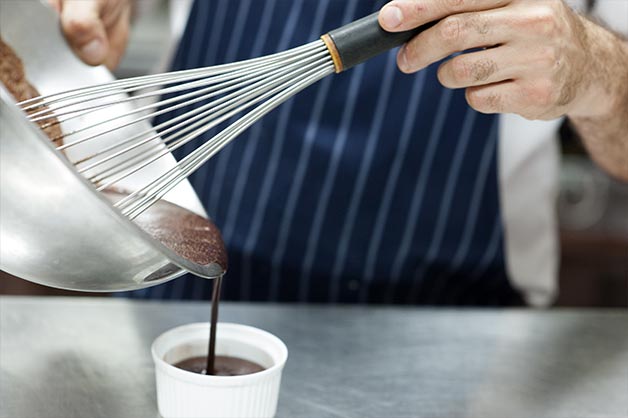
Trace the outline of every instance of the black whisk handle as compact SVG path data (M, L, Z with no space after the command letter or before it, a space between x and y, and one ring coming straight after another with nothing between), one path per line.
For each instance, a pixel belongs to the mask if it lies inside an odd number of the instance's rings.
M366 61L371 58L405 43L416 35L434 25L436 21L411 30L402 32L388 32L381 28L378 21L378 12L350 23L332 31L322 37L332 56L337 74Z

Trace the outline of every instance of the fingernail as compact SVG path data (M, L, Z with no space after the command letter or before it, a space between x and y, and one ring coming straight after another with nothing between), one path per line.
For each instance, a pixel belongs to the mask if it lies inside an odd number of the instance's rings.
M103 61L105 53L103 42L99 39L94 39L87 44L81 48L81 54L85 60L91 63L99 63Z
M399 26L402 22L403 16L401 10L397 7L393 5L386 5L382 10L380 16L382 22L386 29L393 29Z

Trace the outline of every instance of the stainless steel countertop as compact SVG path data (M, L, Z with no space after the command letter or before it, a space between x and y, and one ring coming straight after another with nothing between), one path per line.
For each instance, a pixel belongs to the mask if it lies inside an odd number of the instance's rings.
M537 311L525 310L470 310L403 308L341 307L224 303L220 320L254 325L276 334L288 345L289 357L282 383L278 417L480 417L485 418L628 417L628 311L569 310ZM100 298L36 298L0 296L0 417L49 417L157 417L153 369L149 348L155 336L177 325L208 320L210 303L159 303Z

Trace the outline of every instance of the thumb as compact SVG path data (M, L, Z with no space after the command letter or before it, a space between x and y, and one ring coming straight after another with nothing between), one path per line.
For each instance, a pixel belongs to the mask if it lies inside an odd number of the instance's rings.
M86 63L92 65L99 65L103 63L107 56L109 47L104 24L100 16L100 10L102 2L95 0L67 0L63 2L61 14L61 23L63 31L68 42L76 54Z

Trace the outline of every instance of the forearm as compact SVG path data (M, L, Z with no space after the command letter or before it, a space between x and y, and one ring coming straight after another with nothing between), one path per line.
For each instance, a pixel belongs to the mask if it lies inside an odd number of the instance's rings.
M588 21L583 22L589 26L587 43L591 51L590 60L590 66L587 70L592 76L587 91L586 107L579 109L574 109L568 116L579 133L586 148L594 160L603 168L617 178L628 181L628 42L607 30Z

